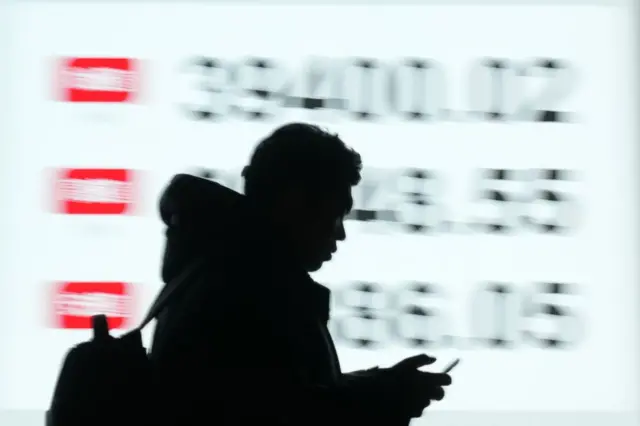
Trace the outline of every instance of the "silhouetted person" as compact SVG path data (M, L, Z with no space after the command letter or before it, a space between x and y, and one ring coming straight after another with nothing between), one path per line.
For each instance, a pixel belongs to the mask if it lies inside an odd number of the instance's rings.
M258 145L243 173L245 180L245 196L209 180L187 175L176 175L161 198L161 215L167 226L167 240L162 277L166 283L180 274L198 258L206 260L193 274L183 295L168 307L158 321L150 356L158 377L158 412L168 425L346 425L350 426L405 425L432 401L444 397L443 387L451 382L448 375L419 372L416 368L434 361L425 356L406 360L391 368L344 374L328 331L330 291L312 280L308 273L316 270L336 252L338 242L346 238L343 220L352 207L351 188L361 180L361 156L345 145L340 138L311 125L289 124L278 129Z

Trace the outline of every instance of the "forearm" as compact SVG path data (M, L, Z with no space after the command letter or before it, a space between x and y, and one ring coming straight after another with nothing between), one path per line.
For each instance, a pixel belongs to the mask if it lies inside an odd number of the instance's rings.
M347 384L365 380L372 377L380 372L380 368L376 366L372 368L362 370L358 370L346 373L343 373L342 378L343 383Z

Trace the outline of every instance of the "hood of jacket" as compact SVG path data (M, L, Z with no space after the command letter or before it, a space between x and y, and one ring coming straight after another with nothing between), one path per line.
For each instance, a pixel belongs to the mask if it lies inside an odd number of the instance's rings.
M164 283L168 282L181 272L187 265L198 257L216 250L222 250L234 240L240 240L250 231L243 226L252 222L251 212L243 195L216 182L186 174L175 175L161 195L159 205L160 216L166 227L166 243L162 268L162 276Z
M292 258L264 217L243 195L218 183L202 178L185 174L179 174L173 177L161 196L159 205L160 215L166 226L166 241L162 269L163 282L167 283L179 274L196 259L205 256L210 256L213 262L226 259L242 268L249 267L256 270L263 268L267 270L280 265L287 275L297 277L296 281L304 281L293 287L279 288L318 313L326 320L328 319L329 300L330 290L312 280L307 272L295 265Z

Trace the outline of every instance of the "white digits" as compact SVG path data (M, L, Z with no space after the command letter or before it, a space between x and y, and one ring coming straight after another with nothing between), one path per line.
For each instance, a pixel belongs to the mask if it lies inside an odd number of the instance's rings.
M55 301L55 308L57 313L60 314L82 317L88 317L103 314L109 317L128 317L130 314L130 297L123 295L103 293L94 292L96 293L63 293L59 295Z
M107 179L66 179L60 182L60 198L64 200L89 203L130 203L132 190L131 183Z
M84 90L91 91L128 92L132 90L134 76L132 72L128 71L111 68L106 68L73 68L67 71L66 79L68 87Z

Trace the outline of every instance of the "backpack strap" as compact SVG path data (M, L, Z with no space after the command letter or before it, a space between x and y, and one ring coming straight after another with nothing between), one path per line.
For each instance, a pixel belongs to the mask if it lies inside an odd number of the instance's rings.
M168 282L161 291L151 306L145 318L137 328L131 331L140 331L159 315L168 304L171 301L181 293L188 287L188 283L193 275L204 263L205 259L199 258L187 266L182 273Z

